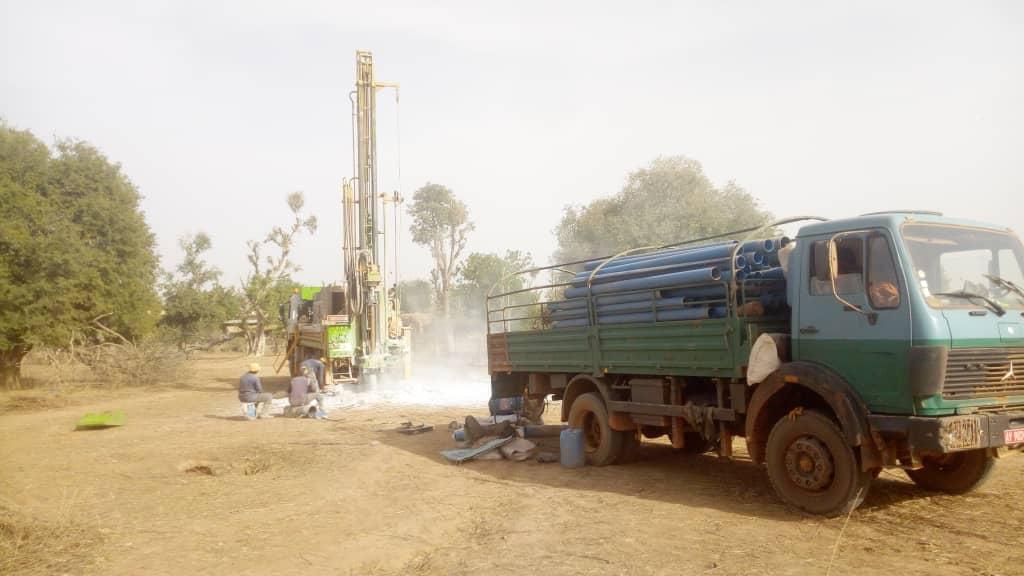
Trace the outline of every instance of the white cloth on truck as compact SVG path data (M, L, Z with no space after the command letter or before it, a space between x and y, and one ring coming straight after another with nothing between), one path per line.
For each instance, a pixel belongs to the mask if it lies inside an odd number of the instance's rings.
M748 385L758 384L764 381L769 375L780 367L783 361L788 355L788 336L781 334L774 334L764 333L758 337L751 349L747 370L747 381Z

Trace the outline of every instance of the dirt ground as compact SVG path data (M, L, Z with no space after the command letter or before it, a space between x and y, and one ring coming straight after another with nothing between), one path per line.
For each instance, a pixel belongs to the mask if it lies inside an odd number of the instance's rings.
M0 573L112 574L290 574L826 574L834 554L831 574L1024 574L1024 456L1003 457L987 485L963 498L922 494L898 471L884 473L874 484L865 504L849 518L823 519L794 512L775 499L763 470L751 463L737 440L735 461L675 454L665 444L645 443L637 464L569 470L550 464L480 461L457 466L444 462L437 452L453 445L446 424L470 414L486 414L486 406L416 407L383 405L335 410L327 422L278 418L249 422L240 419L234 389L246 359L221 355L197 359L189 385L170 388L82 394L55 406L31 405L24 395L0 398ZM98 431L73 431L74 421L85 412L119 408L126 413L126 426ZM435 432L409 437L383 430L408 420L436 425ZM266 376L264 385L280 391L285 379Z

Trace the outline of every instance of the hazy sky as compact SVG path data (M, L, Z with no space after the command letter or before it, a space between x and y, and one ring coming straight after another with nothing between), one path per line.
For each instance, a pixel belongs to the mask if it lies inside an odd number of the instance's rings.
M357 2L19 2L0 0L0 117L51 142L56 137L84 138L119 163L145 196L143 205L166 267L179 261L178 236L205 230L215 241L211 259L232 283L245 273L245 240L259 238L285 217L285 194L301 189L322 227L298 245L299 279L316 284L341 278L339 192L341 179L351 176L350 104L355 49L373 50L378 79L401 83L400 124L390 95L380 95L381 189L411 192L428 181L446 184L467 203L476 226L469 251L527 250L544 262L554 247L553 231L564 205L616 193L628 173L659 155L683 154L698 159L715 182L734 179L778 216L808 213L836 217L892 208L932 209L1006 225L1024 234L1024 2L565 2ZM426 276L431 263L426 252L407 242L401 252L404 277ZM401 182L397 170L399 123L401 130Z

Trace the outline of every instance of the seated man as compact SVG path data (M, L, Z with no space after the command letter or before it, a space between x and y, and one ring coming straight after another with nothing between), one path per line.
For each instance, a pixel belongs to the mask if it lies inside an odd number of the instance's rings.
M268 412L273 398L272 394L263 391L260 379L256 374L260 371L260 367L258 363L250 363L248 372L240 378L238 397L239 401L243 403L255 403L257 408L257 414L259 418L264 418L269 416Z
M289 405L293 407L303 407L315 401L318 406L318 415L324 412L323 399L320 393L316 378L308 367L302 366L302 375L291 379L289 389Z

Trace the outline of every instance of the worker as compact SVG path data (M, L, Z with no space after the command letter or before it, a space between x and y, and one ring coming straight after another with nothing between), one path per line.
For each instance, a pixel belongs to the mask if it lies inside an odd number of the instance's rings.
M323 356L318 359L312 358L304 360L300 365L300 369L304 368L308 368L312 376L315 377L320 388L324 388L327 383L325 378L326 366L326 360Z
M264 418L269 417L269 411L273 398L272 394L263 391L262 385L260 379L257 375L261 369L259 363L251 363L247 371L240 379L238 397L240 402L245 403L255 403L256 405L258 418Z
M303 365L302 370L302 375L291 379L289 390L289 404L293 407L302 407L310 404L315 401L318 405L317 418L323 417L321 415L325 413L323 402L323 398L321 394L315 377L309 367Z

